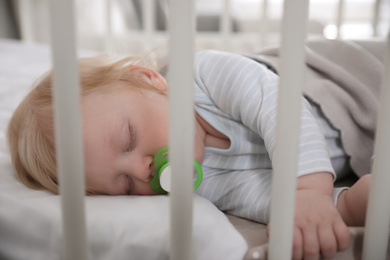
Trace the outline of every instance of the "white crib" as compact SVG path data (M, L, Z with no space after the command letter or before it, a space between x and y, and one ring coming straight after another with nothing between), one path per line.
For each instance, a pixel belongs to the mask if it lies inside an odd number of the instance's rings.
M79 95L76 56L77 49L74 28L74 1L66 1L52 0L51 5L51 35L54 71L54 93L56 108L56 131L59 175L61 184L62 212L64 236L64 259L88 259L88 240L85 216L83 170L81 129L78 103ZM192 170L193 146L192 138L193 134L192 95L191 88L181 88L177 86L192 84L192 53L196 47L194 19L194 1L170 0L169 5L169 36L170 48L169 57L170 71L168 77L170 84L170 137L171 161L173 172L170 209L171 215L170 260L194 259L192 222L193 216ZM269 243L268 259L291 259L292 238L298 149L283 149L283 147L298 147L301 88L286 88L287 84L301 87L304 75L304 46L306 35L309 0L290 0L285 2L284 8L280 73L281 77L279 101L276 155L272 191L271 221L272 225ZM390 33L387 39L386 71L384 74L380 115L377 129L373 175L366 226L364 233L363 259L386 259L390 219L390 206L381 199L390 197L390 175L385 174L390 167L390 160L386 160L386 152L390 146L390 138L388 134L390 130L390 95ZM150 43L156 40L152 14L154 0L143 0L145 30L139 33L142 40ZM222 49L229 50L230 40L233 34L229 14L229 1L224 1L225 12L221 17L221 32L219 36L219 45ZM31 38L28 20L28 13L29 0L20 0L22 37L28 42ZM261 37L247 36L238 39L242 42L255 40L260 46L267 38L267 17L265 12L262 18ZM115 39L111 30L110 1L107 0L107 26L106 49L112 50ZM337 26L341 28L344 0L339 0ZM380 1L376 1L373 28L377 28ZM179 170L189 173L185 175L175 175ZM266 10L268 1L264 0L262 9ZM252 254L253 259L261 258L258 254Z

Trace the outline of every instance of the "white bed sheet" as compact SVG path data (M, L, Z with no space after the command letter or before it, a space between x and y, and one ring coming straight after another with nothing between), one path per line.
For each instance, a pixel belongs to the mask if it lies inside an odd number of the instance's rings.
M15 179L6 142L6 127L14 109L30 89L33 81L50 67L50 52L47 46L22 44L16 41L0 39L0 259L62 259L62 233L60 203L60 197L44 191L37 191L29 189ZM86 198L86 210L89 259L169 259L169 196L96 196ZM195 259L230 259L234 260L242 259L247 249L246 242L231 224L223 213L204 198L194 195L193 232Z

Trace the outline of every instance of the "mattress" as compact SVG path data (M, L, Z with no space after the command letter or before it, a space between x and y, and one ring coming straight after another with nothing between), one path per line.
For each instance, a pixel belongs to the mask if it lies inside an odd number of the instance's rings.
M13 111L31 88L34 81L51 67L50 47L36 44L26 44L16 41L2 39L0 43L0 200L0 259L63 259L63 233L61 207L61 197L48 192L29 189L20 183L15 177L12 167L6 140L6 128ZM170 221L169 196L86 196L85 205L87 233L87 251L89 259L169 259L170 243ZM229 259L233 260L242 259L247 251L247 243L240 233L233 226L226 215L221 212L209 201L194 194L193 223L193 251L194 259ZM94 52L80 51L79 56L85 56L94 55Z

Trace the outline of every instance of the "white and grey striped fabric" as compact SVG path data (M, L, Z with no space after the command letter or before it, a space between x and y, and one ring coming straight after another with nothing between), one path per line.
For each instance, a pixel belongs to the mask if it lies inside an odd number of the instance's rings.
M195 84L195 108L197 113L216 129L231 139L231 145L229 149L221 149L206 147L205 158L202 167L204 171L204 181L196 193L209 199L221 210L231 214L265 223L269 222L269 208L272 174L272 160L274 153L276 112L277 108L278 76L262 64L244 56L216 51L202 51L195 54L194 74ZM338 131L332 128L322 114L318 107L312 108L308 101L303 98L299 164L297 176L323 171L332 172L336 177L333 166L338 170L344 168L347 163L347 158L341 146Z

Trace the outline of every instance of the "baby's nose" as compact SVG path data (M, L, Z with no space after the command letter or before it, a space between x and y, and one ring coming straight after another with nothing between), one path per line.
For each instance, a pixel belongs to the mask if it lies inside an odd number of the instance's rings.
M146 182L150 182L153 177L155 173L155 168L153 162L153 157L148 157L150 158L143 158L143 160L139 165L134 177L142 181Z

